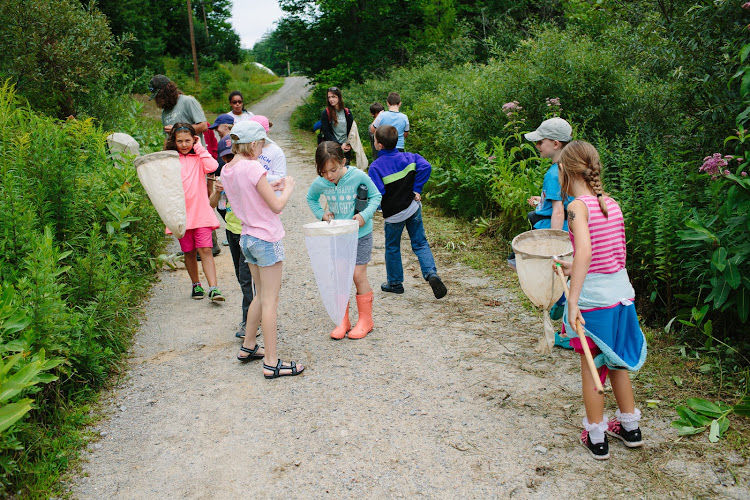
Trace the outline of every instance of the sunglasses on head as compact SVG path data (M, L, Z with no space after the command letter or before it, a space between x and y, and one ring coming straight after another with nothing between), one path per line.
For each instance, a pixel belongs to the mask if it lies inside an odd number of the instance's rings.
M340 90L336 87L330 87L329 89L328 87L328 92L337 92Z

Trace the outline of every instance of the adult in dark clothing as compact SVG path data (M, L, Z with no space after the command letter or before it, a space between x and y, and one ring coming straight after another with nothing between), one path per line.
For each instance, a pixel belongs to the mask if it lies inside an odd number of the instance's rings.
M327 92L327 106L321 113L320 119L321 125L321 132L318 138L318 142L329 141L333 141L341 144L346 160L346 164L349 164L351 159L351 146L348 141L348 137L354 120L351 111L345 107L341 91L336 87L330 87Z

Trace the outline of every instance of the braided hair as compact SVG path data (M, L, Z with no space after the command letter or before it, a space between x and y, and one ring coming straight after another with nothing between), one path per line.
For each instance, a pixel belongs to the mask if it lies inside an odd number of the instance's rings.
M572 141L562 149L559 160L559 166L561 173L561 187L566 196L569 195L572 179L576 177L582 177L597 197L599 205L604 216L608 218L608 211L604 197L606 193L603 190L603 185L601 179L601 174L602 168L598 152L594 146L585 141Z

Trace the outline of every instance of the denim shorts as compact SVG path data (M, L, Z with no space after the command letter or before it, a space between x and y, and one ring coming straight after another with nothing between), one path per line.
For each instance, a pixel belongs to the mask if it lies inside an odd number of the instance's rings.
M242 235L240 241L240 246L246 261L250 264L262 267L270 266L285 259L284 249L282 241L270 242L248 235Z

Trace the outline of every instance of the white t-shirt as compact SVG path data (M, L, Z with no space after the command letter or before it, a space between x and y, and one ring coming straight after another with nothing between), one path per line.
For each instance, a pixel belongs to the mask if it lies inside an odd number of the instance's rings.
M242 110L244 111L239 115L235 114L231 111L226 114L234 118L234 122L235 124L239 123L243 121L248 121L254 115L253 113L246 110Z
M269 142L267 141L264 146L258 160L268 173L267 178L269 182L285 177L287 172L286 159L282 149L274 142Z

